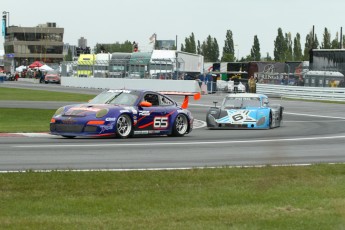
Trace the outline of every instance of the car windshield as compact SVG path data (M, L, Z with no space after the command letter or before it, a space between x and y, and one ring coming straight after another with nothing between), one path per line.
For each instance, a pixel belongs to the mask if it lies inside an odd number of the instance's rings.
M91 104L110 104L134 106L138 98L138 95L129 91L124 91L111 90L103 92L90 101L88 102Z
M236 108L255 107L261 107L260 98L254 97L226 97L223 102L223 103L222 107L226 109Z

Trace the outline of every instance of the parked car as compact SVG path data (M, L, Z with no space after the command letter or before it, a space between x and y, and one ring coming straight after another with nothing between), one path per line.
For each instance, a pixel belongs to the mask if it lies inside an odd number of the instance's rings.
M44 81L46 84L51 83L55 83L60 84L61 82L61 78L60 73L56 70L52 70L47 72L44 78Z
M267 96L262 94L246 93L241 93L239 94L229 94L224 98L220 107L217 107L215 101L215 106L210 108L206 116L207 126L210 129L268 129L280 126L283 118L283 106L279 105L269 105L269 101Z
M188 97L193 94L185 94L185 100L181 107L168 96L158 92L142 90L108 90L103 92L87 103L74 105L69 105L59 108L53 116L50 122L50 130L51 134L71 138L78 136L115 136L121 138L126 138L135 135L158 135L181 136L191 132L193 128L193 118L191 112L187 110L188 102Z

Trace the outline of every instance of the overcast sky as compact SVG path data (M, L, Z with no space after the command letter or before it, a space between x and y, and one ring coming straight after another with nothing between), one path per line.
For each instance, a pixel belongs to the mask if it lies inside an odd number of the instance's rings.
M196 41L200 40L201 44L210 35L217 39L221 53L227 29L232 31L236 52L241 57L248 55L253 44L254 36L257 35L260 43L261 55L265 57L267 52L273 57L274 42L279 26L286 33L290 32L294 38L297 32L301 34L301 44L304 49L305 38L314 25L316 34L320 43L323 37L324 27L328 29L331 34L331 39L335 38L336 32L340 32L340 28L345 26L345 0L235 0L177 0L171 1L161 0L52 0L1 0L0 7L1 12L5 11L9 12L9 19L10 25L30 27L49 22L56 22L58 27L64 28L64 42L73 45L77 45L77 40L81 37L87 38L88 46L93 47L98 43L111 43L129 41L138 41L140 50L147 51L153 48L149 43L149 37L156 32L158 40L175 40L177 36L179 50L184 39L194 33ZM0 37L0 43L3 44L4 38Z

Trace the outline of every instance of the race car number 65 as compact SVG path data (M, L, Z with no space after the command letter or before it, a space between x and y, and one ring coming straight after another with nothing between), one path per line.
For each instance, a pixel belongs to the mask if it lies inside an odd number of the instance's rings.
M155 117L154 120L154 128L167 128L168 126L168 117Z

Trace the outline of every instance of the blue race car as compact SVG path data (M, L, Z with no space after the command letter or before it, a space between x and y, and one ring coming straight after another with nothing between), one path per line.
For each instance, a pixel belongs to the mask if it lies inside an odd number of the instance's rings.
M206 116L207 126L210 129L268 129L280 126L283 118L283 112L284 108L280 105L269 105L268 97L266 95L250 93L244 93L242 94L228 94L224 99L220 107L215 106L210 108Z
M185 100L181 107L172 99L164 94L158 92L141 90L108 90L101 93L86 104L69 105L59 108L53 116L50 122L50 133L54 135L60 135L64 137L71 138L78 136L115 136L121 138L126 138L135 135L158 135L181 136L191 132L193 128L193 118L190 111L186 109L188 106L188 96L195 95L192 93L184 93ZM174 94L182 95L177 93L169 93ZM194 96L196 100L199 98Z

